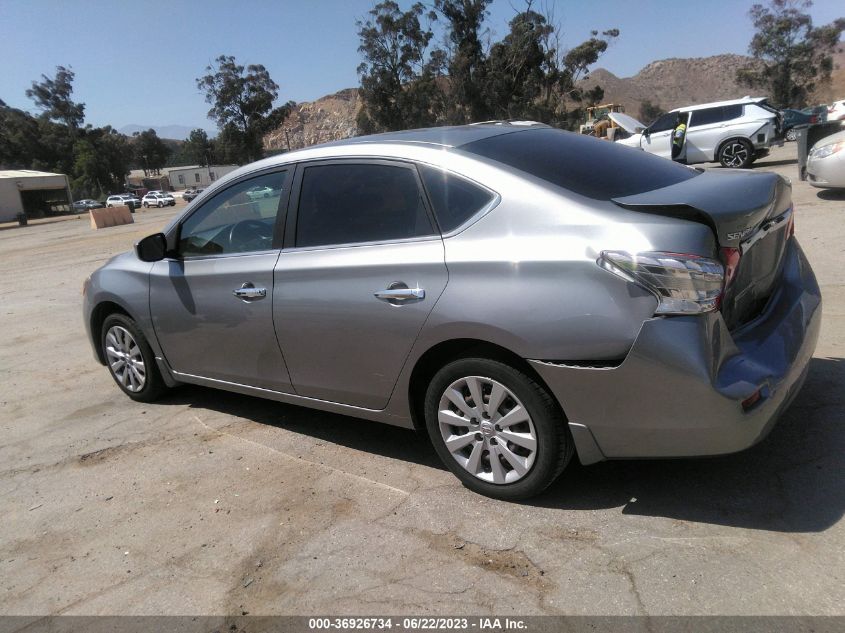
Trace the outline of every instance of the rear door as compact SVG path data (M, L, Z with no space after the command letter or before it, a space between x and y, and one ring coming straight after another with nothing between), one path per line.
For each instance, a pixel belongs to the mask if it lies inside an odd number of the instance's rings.
M746 130L740 129L744 124L741 120L743 113L743 104L727 105L693 111L688 133L687 152L688 162L692 163L713 161L717 158L716 153L723 140L733 136L745 136Z
M291 213L285 232L285 247L275 268L273 306L276 331L288 366L295 391L299 395L373 409L384 409L412 345L447 282L443 243L430 212L414 164L382 160L338 160L300 164L292 194Z

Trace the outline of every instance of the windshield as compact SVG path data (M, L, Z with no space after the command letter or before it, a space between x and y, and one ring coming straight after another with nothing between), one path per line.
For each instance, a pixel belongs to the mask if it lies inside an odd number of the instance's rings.
M666 187L697 176L699 172L669 160L629 147L581 135L548 128L543 128L490 137L461 146L459 149L495 160L578 194L598 200L609 200Z

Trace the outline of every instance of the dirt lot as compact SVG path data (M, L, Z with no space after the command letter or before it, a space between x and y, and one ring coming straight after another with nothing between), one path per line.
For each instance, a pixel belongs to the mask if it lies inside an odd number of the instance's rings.
M703 460L617 462L571 468L545 495L529 504L508 504L473 495L442 467L426 441L412 432L202 388L184 387L156 405L135 404L120 393L104 368L95 362L80 321L82 279L107 259L160 227L181 207L137 213L136 224L93 232L84 219L0 231L0 327L3 342L0 351L0 614L524 614L845 614L845 264L845 197L819 192L796 180L797 233L819 277L825 299L823 332L805 388L767 440L743 454ZM794 146L788 145L757 166L795 177Z

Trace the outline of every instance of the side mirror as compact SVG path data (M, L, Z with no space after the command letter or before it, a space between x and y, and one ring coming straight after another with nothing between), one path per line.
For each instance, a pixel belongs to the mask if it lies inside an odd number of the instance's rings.
M137 257L142 261L147 262L156 262L164 259L167 252L167 244L165 235L162 233L157 233L146 237L135 244L135 249Z

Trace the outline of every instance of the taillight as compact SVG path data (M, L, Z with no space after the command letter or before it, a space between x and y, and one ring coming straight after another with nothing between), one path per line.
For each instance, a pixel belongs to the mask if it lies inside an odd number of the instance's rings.
M633 254L622 251L602 251L597 261L599 266L629 281L636 283L652 293L659 300L655 314L700 314L717 309L724 286L725 268L719 261L697 255L666 252L644 252Z
M812 115L810 118L809 123L811 124L815 124L818 122L818 118L816 115Z

